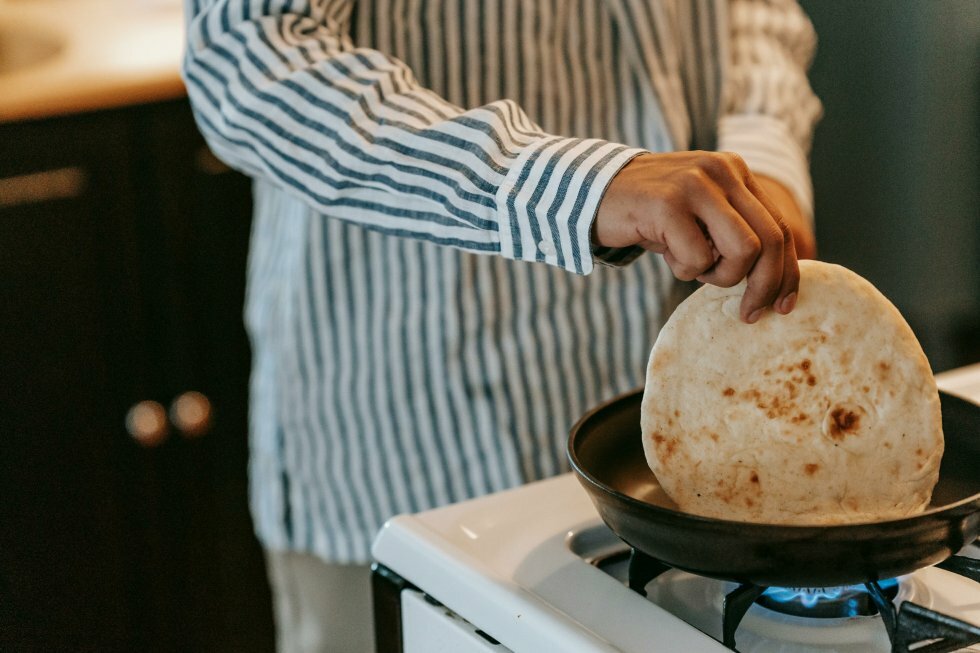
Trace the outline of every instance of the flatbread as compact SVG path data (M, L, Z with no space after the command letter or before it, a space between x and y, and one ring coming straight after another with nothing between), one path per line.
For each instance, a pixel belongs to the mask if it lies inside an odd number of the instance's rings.
M745 284L726 289L705 285L681 304L664 326L651 352L641 411L642 438L646 459L668 496L685 512L729 520L781 524L838 524L887 520L919 513L928 506L938 475L944 445L938 391L929 363L910 327L897 310L872 284L844 267L815 261L800 261L801 280L797 307L787 317L768 310L755 325L741 323L738 310Z

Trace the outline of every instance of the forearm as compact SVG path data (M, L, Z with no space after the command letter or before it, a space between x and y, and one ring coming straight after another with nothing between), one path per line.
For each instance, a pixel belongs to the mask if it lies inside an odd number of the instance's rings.
M592 269L587 232L606 183L636 151L600 140L556 137L542 132L514 102L503 100L465 111L420 86L407 66L377 51L353 46L340 23L318 14L311 3L291 2L287 8L266 2L188 2L188 43L183 72L201 129L218 155L248 174L265 177L302 198L323 215L338 216L378 230L521 260L543 261L579 273Z

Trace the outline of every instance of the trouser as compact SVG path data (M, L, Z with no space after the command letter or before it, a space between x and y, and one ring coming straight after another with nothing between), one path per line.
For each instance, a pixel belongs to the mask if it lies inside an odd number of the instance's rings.
M328 564L311 555L301 553L266 551L267 568L272 591L278 653L373 653L374 645L369 566Z

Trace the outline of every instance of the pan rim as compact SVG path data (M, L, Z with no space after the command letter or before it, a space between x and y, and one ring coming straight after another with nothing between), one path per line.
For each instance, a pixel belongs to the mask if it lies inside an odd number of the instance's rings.
M653 510L672 520L694 523L707 528L731 529L736 528L762 532L782 531L790 535L800 536L813 531L840 533L855 532L871 528L887 528L891 530L902 530L916 527L921 522L928 522L930 517L937 515L945 515L976 502L975 511L980 510L980 492L952 503L929 508L921 513L897 519L829 525L815 524L787 524L739 521L713 518L675 510L637 499L610 487L600 481L585 469L578 458L575 446L576 440L584 424L600 412L615 404L642 394L645 387L640 386L619 394L597 405L583 415L572 427L566 448L566 453L576 474L602 491L629 505L641 510ZM980 405L962 397L940 390L940 399L950 398L980 407Z

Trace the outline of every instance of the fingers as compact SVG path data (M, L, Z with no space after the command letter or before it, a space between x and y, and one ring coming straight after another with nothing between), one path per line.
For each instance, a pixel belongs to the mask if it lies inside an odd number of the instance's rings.
M670 221L669 226L663 233L666 247L664 254L665 260L677 278L684 281L695 280L716 264L716 252L702 228L692 215L678 217Z
M772 250L781 249L780 256L782 263L781 280L771 304L776 311L782 314L788 314L795 305L799 284L800 277L796 249L791 229L783 220L776 206L751 174L747 180L746 188L752 193L751 198L746 198L747 202L756 201L762 208L767 216L774 221L779 230L778 234L773 234ZM752 283L752 272L749 276L750 288ZM761 212L756 216L761 218Z
M705 224L717 253L717 263L704 274L698 277L698 281L722 287L734 286L747 276L758 259L761 249L761 242L754 232L738 213L718 191L704 195L695 205L695 212Z
M662 254L675 276L683 280L695 279L728 288L745 279L747 283L740 310L741 318L750 323L756 321L763 310L770 307L783 314L792 310L799 284L799 271L791 233L783 222L775 205L741 159L732 153L678 152L661 154L648 153L634 158L611 181L597 211L592 235L595 243L610 247L637 245Z
M799 283L799 272L791 233L780 217L776 209L738 155L715 155L706 169L719 184L732 208L758 241L743 240L739 260L727 273L733 275L743 270L752 253L752 244L758 243L757 256L746 273L747 287L741 303L740 314L744 322L755 323L764 309L771 306L780 313L788 313L794 306ZM719 245L719 251L725 256L725 249Z
M788 234L756 198L746 192L743 197L732 198L737 210L758 238L760 243L759 255L747 276L747 287L741 303L740 314L743 320L753 324L759 317L765 307L774 306L777 300L781 300L786 296L780 294L784 285L784 276L787 268L785 238Z

